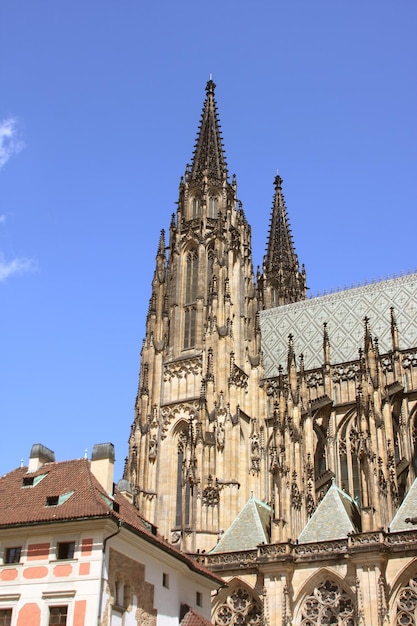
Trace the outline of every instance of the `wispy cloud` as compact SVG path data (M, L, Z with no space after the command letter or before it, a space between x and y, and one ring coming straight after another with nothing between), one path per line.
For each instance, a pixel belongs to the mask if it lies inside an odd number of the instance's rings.
M0 170L14 154L18 154L24 145L19 135L17 120L12 116L0 122ZM26 258L21 258L17 257L8 261L4 257L0 251L0 283L4 282L13 275L36 271L36 264L33 260ZM0 214L0 225L5 223L7 218L6 214Z
M22 258L16 258L9 261L6 261L0 253L0 283L3 282L12 275L25 273L35 271L36 269L36 265L34 261L30 259Z
M15 117L10 117L0 122L0 170L14 154L18 154L24 145L23 141L20 139L19 134L17 121Z

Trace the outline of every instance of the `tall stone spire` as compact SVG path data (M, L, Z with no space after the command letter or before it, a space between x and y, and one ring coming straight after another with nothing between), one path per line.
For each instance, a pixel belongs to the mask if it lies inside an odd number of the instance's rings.
M306 299L306 277L304 265L300 273L297 255L295 251L282 188L282 179L278 174L274 180L275 192L271 216L267 246L263 267L264 274L263 281L264 303L265 309Z
M227 166L224 154L216 103L214 96L215 84L211 79L207 82L206 89L206 98L204 104L194 152L190 178L191 181L200 181L204 176L209 180L221 181L227 178Z
M264 482L257 477L261 470L265 475L268 459L261 454L259 441L265 424L259 423L258 410L265 392L260 384L263 374L258 317L258 300L252 261L251 230L237 196L236 177L229 183L214 95L215 84L210 80L206 87L206 95L192 162L180 182L177 210L171 221L167 244L162 230L157 251L145 340L141 353L139 391L129 444L129 455L125 475L131 482L135 495L135 503L146 518L157 524L161 533L184 550L212 549L220 531L230 525L252 492L259 498L263 496Z

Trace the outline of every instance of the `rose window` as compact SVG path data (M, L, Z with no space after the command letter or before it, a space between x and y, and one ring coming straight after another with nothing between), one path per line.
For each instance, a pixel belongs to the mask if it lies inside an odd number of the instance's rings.
M396 622L397 626L417 626L417 577L409 581L408 586L401 590L397 603L397 613Z
M238 587L216 610L214 616L214 624L217 626L261 626L263 613L262 607L260 603L256 601L248 591Z
M352 599L334 582L327 580L315 589L311 596L305 599L302 608L302 626L322 626L326 625L345 626L355 626L355 608Z

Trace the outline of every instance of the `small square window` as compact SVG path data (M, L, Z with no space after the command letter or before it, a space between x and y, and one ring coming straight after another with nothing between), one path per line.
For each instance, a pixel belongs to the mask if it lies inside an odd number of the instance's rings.
M21 547L19 546L17 547L11 547L6 549L4 559L5 564L9 564L18 563L20 562L21 554Z
M68 606L56 606L54 607L50 607L49 612L49 626L53 626L58 625L62 626L67 624L67 620Z
M162 581L163 587L168 588L169 588L169 575L167 573L163 573Z
M0 626L11 626L12 610L13 609L0 609Z
M203 596L201 592L197 591L196 594L196 604L198 607L202 607L203 605Z
M57 559L73 559L75 551L75 542L61 542L57 544L56 555Z

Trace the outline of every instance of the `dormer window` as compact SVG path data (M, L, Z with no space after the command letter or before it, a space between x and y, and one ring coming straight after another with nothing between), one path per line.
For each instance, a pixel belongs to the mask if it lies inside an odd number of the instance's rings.
M47 476L46 472L45 474L40 474L35 476L28 474L30 475L25 475L22 480L22 487L33 487L35 486L42 480Z
M46 498L46 506L57 506L59 502L59 496L57 495L55 496L50 496Z
M74 491L72 491L64 494L47 496L46 499L45 506L50 507L55 506L59 506L66 502L69 498L73 495Z

